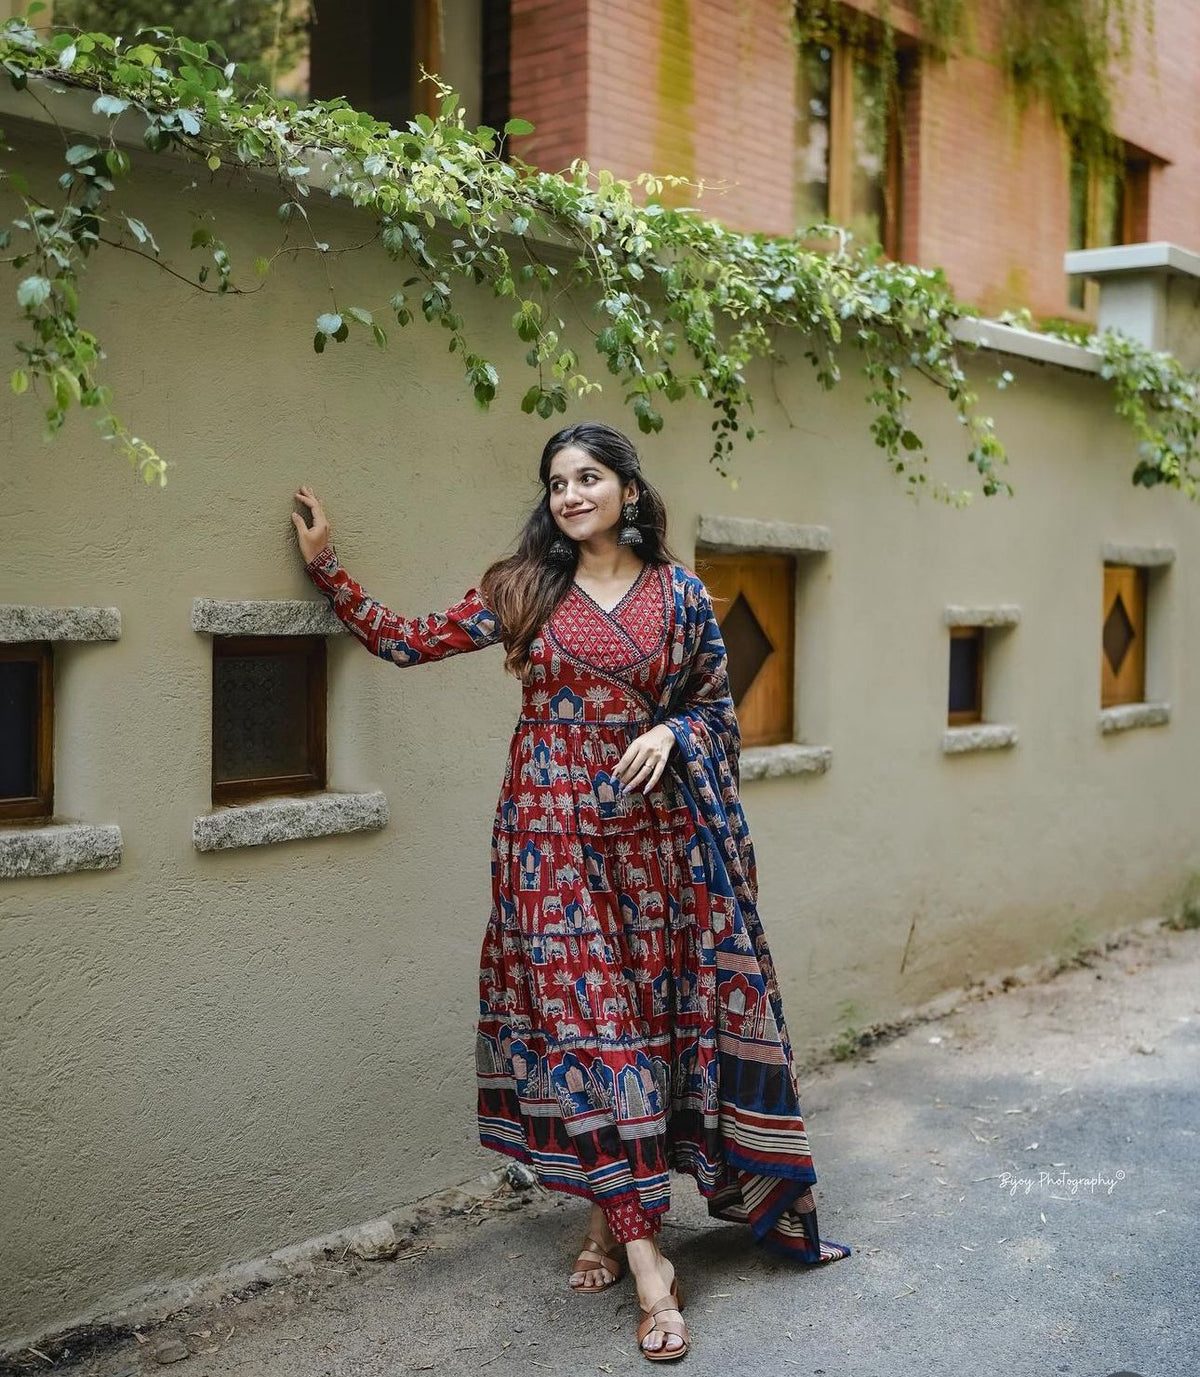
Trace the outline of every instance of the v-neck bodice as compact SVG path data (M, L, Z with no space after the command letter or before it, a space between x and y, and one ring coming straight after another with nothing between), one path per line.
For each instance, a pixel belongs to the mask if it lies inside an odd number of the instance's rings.
M638 695L654 695L666 670L664 658L672 602L664 578L668 567L647 562L625 594L612 609L606 609L575 583L543 627L552 654L546 666L550 676L575 684L581 675L598 678L620 696L631 689ZM603 691L593 684L591 697L597 700ZM537 662L537 643L530 650Z
M650 565L649 561L643 561L641 568L630 585L622 596L612 608L606 608L591 594L575 580L572 581L572 589L578 591L603 613L608 616L616 615L627 599L633 595L646 575Z

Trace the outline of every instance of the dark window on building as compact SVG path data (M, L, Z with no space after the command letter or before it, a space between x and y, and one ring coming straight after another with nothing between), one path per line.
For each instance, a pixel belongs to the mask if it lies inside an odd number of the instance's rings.
M979 626L950 627L948 726L982 721L983 628Z
M259 796L325 788L326 782L326 643L323 637L297 636L265 637L215 637L213 641L212 802L217 805Z
M0 644L0 819L48 818L53 813L53 663L51 642Z
M1075 142L1069 144L1070 176L1068 249L1072 250L1111 246L1140 242L1148 236L1150 157L1126 144L1121 158L1109 166L1089 166ZM1094 313L1098 302L1098 284L1078 274L1069 278L1068 299L1071 306Z
M833 39L826 41L807 41L798 45L796 72L794 214L797 234L813 223L828 221L849 228L860 243L879 242L887 256L899 259L902 228L902 136L904 94L914 77L915 52L898 50L896 102L885 110L877 76L878 54L869 46L855 46Z
M482 72L481 123L502 132L505 124L511 116L511 89L510 66L511 36L511 0L486 0L483 9L481 66Z
M441 99L435 86L420 77L421 66L458 91L468 128L482 122L500 131L508 118L510 0L390 0L313 0L307 75L309 96L314 99L346 98L350 104L402 130L416 114L438 115Z

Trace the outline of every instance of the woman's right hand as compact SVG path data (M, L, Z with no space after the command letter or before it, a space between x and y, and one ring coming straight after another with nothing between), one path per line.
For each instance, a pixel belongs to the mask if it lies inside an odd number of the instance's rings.
M295 499L308 506L311 516L311 524L307 526L301 513L292 512L292 520L296 528L300 550L305 563L309 563L331 540L330 528L322 507L310 488L302 484L300 488L294 495Z

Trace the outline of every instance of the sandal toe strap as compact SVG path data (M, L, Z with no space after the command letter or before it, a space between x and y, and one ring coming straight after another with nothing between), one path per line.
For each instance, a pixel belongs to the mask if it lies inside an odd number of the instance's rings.
M654 1329L664 1333L675 1335L686 1342L688 1334L685 1322L679 1319L667 1318L657 1314L646 1313L646 1317L639 1325L637 1331L637 1338L639 1345Z
M596 1262L615 1277L619 1277L621 1270L620 1260L607 1252L593 1239L589 1237L585 1239L585 1245L576 1260L575 1271L594 1270ZM583 1265L589 1262L593 1265Z

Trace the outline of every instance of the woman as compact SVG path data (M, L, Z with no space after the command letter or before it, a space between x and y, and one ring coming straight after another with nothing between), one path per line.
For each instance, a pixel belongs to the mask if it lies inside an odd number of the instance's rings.
M482 1144L529 1163L542 1185L591 1199L590 1225L569 1283L579 1293L605 1290L623 1275L622 1247L642 1305L637 1340L647 1359L676 1359L689 1347L674 1269L655 1241L670 1200L670 1168L693 1175L713 1217L748 1223L762 1247L812 1265L850 1255L850 1247L820 1240L811 1188L816 1180L774 970L758 916L754 850L738 797L740 741L720 631L705 584L667 549L664 501L644 476L629 438L607 425L584 422L554 434L540 457L541 493L513 556L499 561L448 611L406 619L376 602L340 567L321 505L308 487L296 492L312 519L292 513L307 572L344 624L374 653L404 667L500 643L524 688L492 832L492 908L481 956L477 1068L479 1134Z

